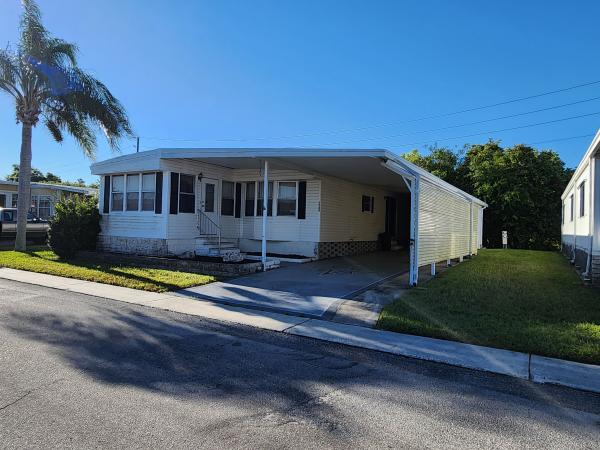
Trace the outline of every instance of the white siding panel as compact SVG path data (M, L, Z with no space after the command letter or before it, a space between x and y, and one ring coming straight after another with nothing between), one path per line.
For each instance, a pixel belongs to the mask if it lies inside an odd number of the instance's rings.
M561 229L562 239L563 243L571 245L584 249L589 249L590 224L591 202L591 192L592 190L590 162L587 163L573 184L562 202L564 210L564 217ZM580 203L579 186L585 181L585 214L580 217ZM573 197L573 220L571 220L571 194Z
M425 180L421 180L419 198L419 222L418 226L419 232L419 266L448 259L457 258L471 253L469 248L471 224L470 211L470 202Z
M102 234L108 236L134 237L145 238L165 238L166 236L164 215L158 215L150 213L135 212L123 213L117 213L103 214L101 222Z

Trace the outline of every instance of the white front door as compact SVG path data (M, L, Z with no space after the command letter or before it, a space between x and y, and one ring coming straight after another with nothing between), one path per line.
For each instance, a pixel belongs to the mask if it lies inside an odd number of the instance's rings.
M218 225L219 221L218 208L218 198L219 200L218 189L219 184L217 180L206 178L202 178L200 182L200 187L199 191L200 197L200 210L205 213L212 222Z

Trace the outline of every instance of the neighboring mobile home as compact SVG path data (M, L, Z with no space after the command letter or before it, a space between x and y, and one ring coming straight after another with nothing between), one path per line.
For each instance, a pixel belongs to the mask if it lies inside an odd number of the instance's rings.
M233 260L240 252L259 252L266 268L268 255L299 255L316 259L364 253L379 249L385 241L382 233L410 251L411 283L417 283L417 267L475 254L481 243L482 220L485 203L386 150L310 149L220 149L201 148L197 149L159 149L122 156L93 164L91 173L101 176L100 209L103 218L99 246L101 250L150 255L220 255Z
M92 188L31 182L31 207L30 211L40 218L45 219L51 217L54 213L54 205L62 199L74 195L84 195L86 196L97 195L97 190ZM18 182L6 180L0 180L0 207L17 207L18 189Z
M585 278L589 278L595 283L600 282L600 207L596 207L595 194L600 191L600 129L594 138L563 193L561 197L562 201L562 214L561 243L562 251L579 270Z

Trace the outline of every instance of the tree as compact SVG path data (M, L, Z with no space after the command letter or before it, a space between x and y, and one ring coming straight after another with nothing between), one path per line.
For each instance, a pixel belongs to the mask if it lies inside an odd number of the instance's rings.
M51 36L42 23L40 10L34 0L22 0L23 10L20 23L20 39L15 49L0 50L0 89L13 98L16 106L16 121L21 124L21 146L19 171L17 236L15 242L15 250L23 252L26 248L26 222L30 201L31 162L32 156L32 130L41 118L56 142L62 142L64 132L71 134L88 157L94 157L97 143L94 127L99 127L104 133L112 149L118 149L118 141L121 137L132 134L130 123L123 107L106 86L77 66L77 47L73 44Z
M459 175L459 169L462 164L462 157L460 152L455 152L450 149L442 147L430 147L428 155L421 155L419 151L415 149L403 155L403 158L423 168L438 177L458 187L462 187L463 183Z

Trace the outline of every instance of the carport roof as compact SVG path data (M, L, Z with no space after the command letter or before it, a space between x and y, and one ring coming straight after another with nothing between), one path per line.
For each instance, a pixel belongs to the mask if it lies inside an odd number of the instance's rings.
M319 148L160 148L158 149L121 156L93 164L91 168L92 174L99 175L137 170L160 170L160 160L180 159L193 160L201 160L211 164L230 169L260 169L262 161L267 160L273 169L293 169L317 175L331 176L356 183L381 186L394 190L407 191L403 178L420 177L482 206L487 206L484 202L385 149L341 149Z

